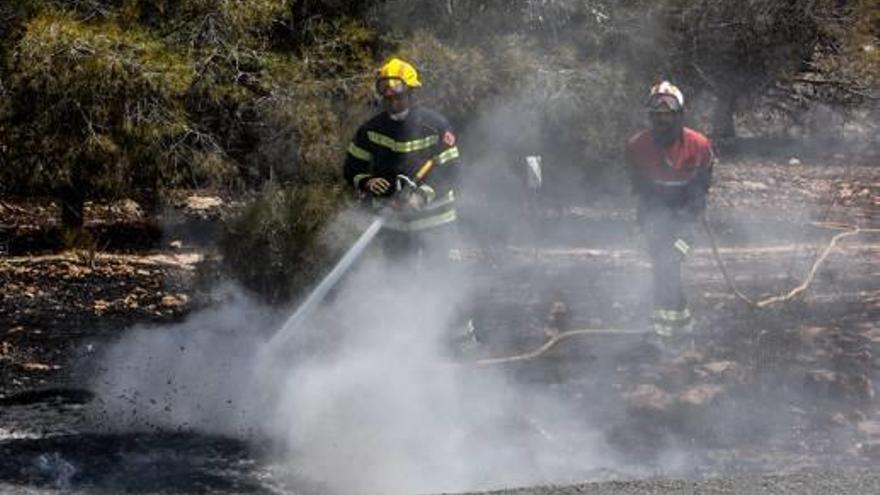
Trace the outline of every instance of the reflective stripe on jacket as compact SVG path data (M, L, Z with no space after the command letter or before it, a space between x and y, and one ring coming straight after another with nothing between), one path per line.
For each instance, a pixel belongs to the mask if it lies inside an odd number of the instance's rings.
M405 175L421 185L425 185L433 189L433 200L421 210L396 214L392 212L385 226L398 230L422 230L455 221L454 195L460 164L460 154L453 131L445 117L427 108L415 106L404 120L396 121L383 112L373 117L359 128L349 146L344 167L344 175L346 182L359 191L365 191L367 181L380 176L394 186L398 175ZM431 164L425 177L418 177L418 173L429 160ZM389 199L396 193L391 190L384 196Z

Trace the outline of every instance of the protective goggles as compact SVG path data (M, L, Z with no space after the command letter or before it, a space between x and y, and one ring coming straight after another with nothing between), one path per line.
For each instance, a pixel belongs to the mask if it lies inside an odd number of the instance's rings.
M662 94L651 97L648 103L648 110L652 113L676 113L682 111L682 107L678 100L675 96L666 94Z
M402 79L396 78L379 78L376 83L376 92L382 96L390 97L404 94L408 89L408 87Z

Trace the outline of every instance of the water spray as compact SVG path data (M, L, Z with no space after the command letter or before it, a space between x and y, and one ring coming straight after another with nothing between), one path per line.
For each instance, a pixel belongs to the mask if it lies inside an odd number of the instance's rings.
M330 291L353 266L363 254L386 223L391 206L386 206L379 213L357 240L312 291L269 342L270 348L282 343L294 332L311 316ZM395 202L405 204L411 195L415 194L418 186L416 182L405 175L401 174L396 177L395 183L396 187ZM423 178L433 166L433 161L429 160L420 169L416 176L417 180Z
M280 344L307 320L329 292L348 271L360 257L384 225L386 218L380 215L375 218L367 228L330 271L310 293L307 297L269 342L270 347Z

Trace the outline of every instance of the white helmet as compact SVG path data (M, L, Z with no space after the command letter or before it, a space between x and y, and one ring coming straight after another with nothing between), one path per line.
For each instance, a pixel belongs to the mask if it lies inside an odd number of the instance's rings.
M648 103L649 111L654 112L679 112L683 111L685 103L683 94L679 88L667 81L663 81L651 88L650 97Z

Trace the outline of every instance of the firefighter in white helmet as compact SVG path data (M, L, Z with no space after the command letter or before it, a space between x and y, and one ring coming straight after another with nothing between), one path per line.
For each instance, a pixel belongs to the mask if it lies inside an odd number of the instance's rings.
M695 225L705 208L715 157L711 143L706 136L683 125L685 101L682 91L666 80L651 88L648 105L651 128L637 134L629 140L626 153L633 190L638 197L638 223L646 239L652 263L653 279L653 312L652 317L654 330L660 337L671 337L692 331L692 316L685 297L681 280L681 262L692 252L692 242Z

